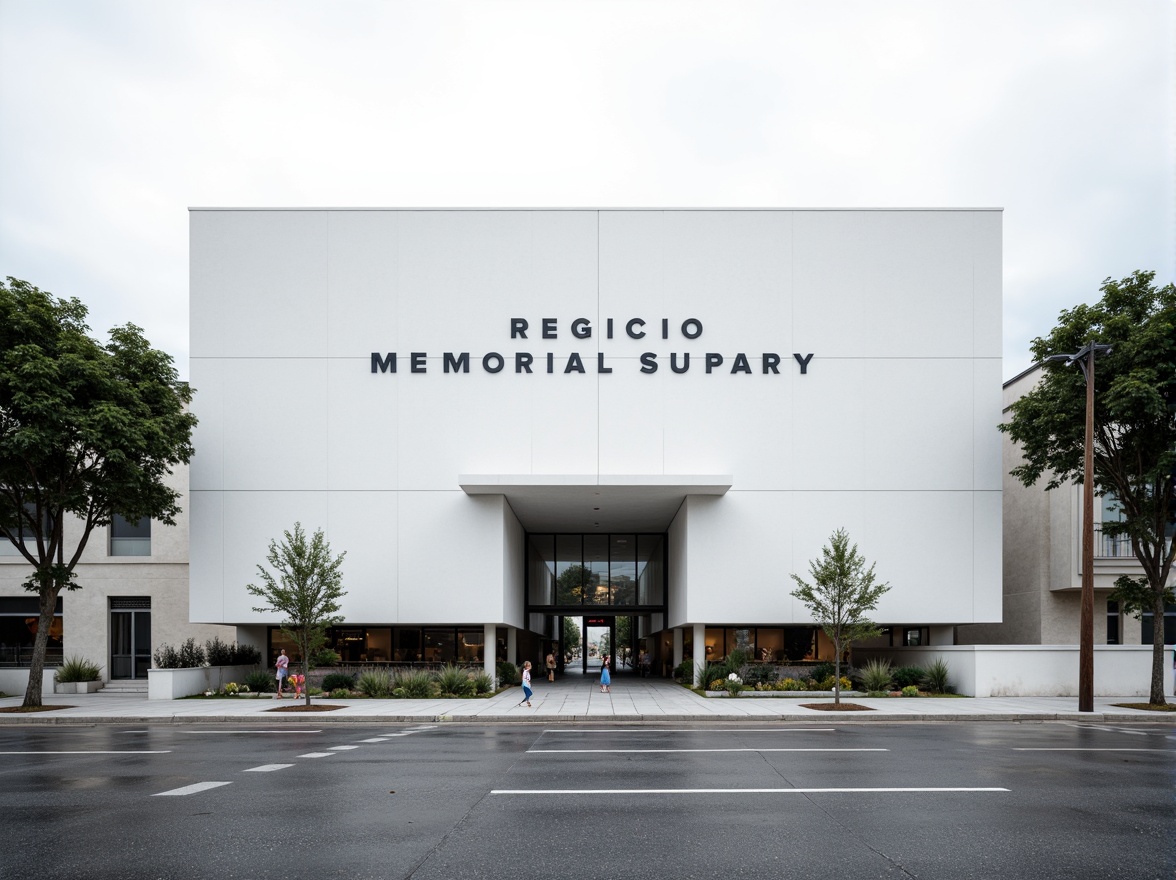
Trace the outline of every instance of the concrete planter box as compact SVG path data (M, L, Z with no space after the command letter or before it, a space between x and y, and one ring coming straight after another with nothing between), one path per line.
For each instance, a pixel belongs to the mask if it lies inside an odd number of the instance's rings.
M0 670L0 691L11 696L22 695L26 692L28 686L29 672L27 668L9 668ZM54 693L56 668L48 668L43 670L42 681L42 694L49 694Z
M218 690L229 682L241 683L247 675L259 669L256 665L203 667L180 669L157 669L153 668L148 670L148 700L172 700L203 693L209 690Z
M1077 645L973 645L855 650L855 661L859 664L872 657L887 658L896 666L927 666L938 659L944 660L949 668L949 680L958 693L974 697L1077 696L1078 689L1079 650ZM1096 645L1094 649L1094 696L1146 697L1149 693L1152 657L1152 646ZM1173 693L1172 647L1165 648L1164 693Z
M69 682L64 683L58 682L54 682L53 692L56 694L77 694L77 683Z

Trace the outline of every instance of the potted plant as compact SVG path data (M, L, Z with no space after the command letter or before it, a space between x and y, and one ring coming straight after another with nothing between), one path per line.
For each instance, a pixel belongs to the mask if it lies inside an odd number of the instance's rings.
M90 693L95 692L102 687L101 672L101 667L81 657L75 655L64 659L55 676L55 693Z

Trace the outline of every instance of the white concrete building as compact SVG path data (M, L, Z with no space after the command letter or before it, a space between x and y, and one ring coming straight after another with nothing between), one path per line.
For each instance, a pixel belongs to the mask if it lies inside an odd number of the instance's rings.
M791 597L790 572L804 573L836 528L844 527L891 588L875 614L896 643L952 644L954 627L1001 620L1001 213L987 210L196 210L191 217L191 375L198 426L191 475L191 620L238 627L240 639L274 651L277 616L258 614L247 591L270 541L296 522L325 530L336 552L345 550L346 624L334 632L335 644L350 661L539 659L571 616L590 626L634 619L632 649L652 652L658 669L690 656L721 656L738 646L777 660L823 654L806 610Z

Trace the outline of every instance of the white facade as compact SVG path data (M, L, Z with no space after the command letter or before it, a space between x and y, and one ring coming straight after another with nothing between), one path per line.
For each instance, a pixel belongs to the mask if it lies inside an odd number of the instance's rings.
M995 210L201 210L191 220L191 371L197 427L191 475L191 620L243 626L277 624L246 591L271 540L295 524L325 529L335 551L345 551L345 619L366 624L481 624L525 629L525 533L635 531L668 534L666 628L807 623L809 614L792 599L789 572L804 574L834 530L843 526L891 588L874 616L881 623L943 628L1001 620L1001 213ZM444 372L444 354L469 353L469 372ZM503 356L503 370L488 373L482 358L493 351ZM670 355L691 355L689 371L672 372ZM372 364L392 353L397 355L395 374ZM590 321L589 339L572 335L578 318ZM527 320L526 338L512 337L512 319ZM706 371L707 353L722 355L722 365ZM554 319L554 338L543 338L543 319ZM585 371L567 371L574 353ZM529 374L515 358L531 355Z

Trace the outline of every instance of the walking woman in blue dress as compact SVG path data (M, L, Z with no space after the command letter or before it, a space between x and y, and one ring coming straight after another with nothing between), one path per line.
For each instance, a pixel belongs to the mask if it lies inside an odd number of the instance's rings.
M603 660L600 683L602 693L611 693L611 679L609 666L610 656L606 655Z

